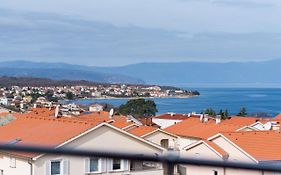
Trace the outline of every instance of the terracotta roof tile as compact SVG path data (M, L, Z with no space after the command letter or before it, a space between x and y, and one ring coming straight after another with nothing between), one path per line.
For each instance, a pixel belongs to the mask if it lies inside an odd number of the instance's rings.
M203 123L197 118L191 117L186 120L182 121L163 130L174 134L180 136L189 137L193 137L197 138L206 139L220 132L234 131L244 126L254 123L256 120L255 118L235 117L233 117L229 119L223 120L220 124L216 124L214 120L210 120L209 119L207 123Z
M68 140L82 133L98 124L97 122L84 122L80 120L70 119L61 119L41 117L27 116L23 116L0 128L0 142L4 143L8 143L16 139L22 140L16 144L20 144L29 145L29 144L45 146L56 146L63 143ZM23 154L22 152L22 156L32 156L35 154Z
M115 115L111 118L110 119L109 112L105 111L100 111L102 112L92 112L88 114L81 115L77 118L89 121L105 122L111 120L112 120L120 122L127 122L127 117L125 116L121 116Z
M164 114L157 116L154 117L152 118L163 119L178 120L183 120L188 119L188 116L185 114Z
M126 127L130 126L134 124L133 122L126 122L114 121L110 123L112 125L118 128L122 129Z
M150 126L139 126L139 127L129 130L128 132L135 135L140 137L154 131L158 129L158 128Z
M281 113L279 114L272 119L278 120L281 120Z
M247 132L230 132L222 133L223 135L241 148L249 154L256 159L260 161L277 160L281 160L281 136L280 132L272 131L249 131Z

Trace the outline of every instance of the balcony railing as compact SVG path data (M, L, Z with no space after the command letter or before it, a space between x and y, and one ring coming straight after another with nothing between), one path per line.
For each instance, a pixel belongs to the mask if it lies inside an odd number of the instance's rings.
M177 152L173 151L168 151L161 155L156 154L152 155L144 153L142 154L134 154L123 152L110 152L106 151L106 152L101 151L89 150L79 150L67 148L57 148L55 149L46 147L42 147L26 145L0 145L0 150L5 151L29 152L36 153L48 154L57 155L62 155L92 157L116 158L121 159L127 159L133 161L138 161L161 162L164 166L164 170L160 169L155 169L140 171L132 171L127 174L137 175L142 174L147 175L152 173L157 175L162 173L166 170L165 174L170 175L174 175L174 169L175 165L180 164L194 165L203 166L221 167L228 168L233 168L249 170L256 170L272 172L277 173L281 173L281 168L280 164L272 163L248 163L232 162L228 162L208 160L192 159L180 157Z

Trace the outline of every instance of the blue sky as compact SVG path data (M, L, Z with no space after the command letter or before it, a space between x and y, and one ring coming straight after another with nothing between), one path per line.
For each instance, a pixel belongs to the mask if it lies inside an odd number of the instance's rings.
M0 0L0 61L19 60L58 62L65 62L79 64L105 66L123 65L144 62L197 61L213 61L217 62L240 61L252 61L280 59L281 33L281 0L275 0L143 0L46 0L42 1L34 0L16 0L10 1Z

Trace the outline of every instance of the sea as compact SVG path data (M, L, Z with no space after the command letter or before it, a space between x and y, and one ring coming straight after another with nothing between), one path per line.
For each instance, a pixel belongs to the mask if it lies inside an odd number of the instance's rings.
M281 89L275 88L196 88L200 93L202 95L189 98L157 98L153 99L157 105L158 114L169 113L186 113L195 112L199 113L203 111L208 108L211 108L219 112L219 109L228 110L229 114L234 115L239 112L240 108L244 107L247 109L248 115L253 115L257 113L265 113L270 116L275 116L281 112ZM128 99L83 99L81 100L71 101L68 103L75 103L79 104L88 105L94 103L107 103L116 106L126 103Z

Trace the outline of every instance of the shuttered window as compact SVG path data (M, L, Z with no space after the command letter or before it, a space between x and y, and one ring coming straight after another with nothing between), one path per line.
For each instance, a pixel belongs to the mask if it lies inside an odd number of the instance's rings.
M121 159L113 159L113 170L121 170Z
M51 161L51 175L61 175L61 161Z
M98 172L98 173L102 172L106 172L106 159L102 158L92 157L90 158L86 158L85 161L85 173L94 173Z
M70 168L69 164L70 164L68 160L50 160L52 161L47 161L46 164L46 170L45 175L69 175L69 168Z
M90 158L90 172L98 172L99 170L99 158Z

